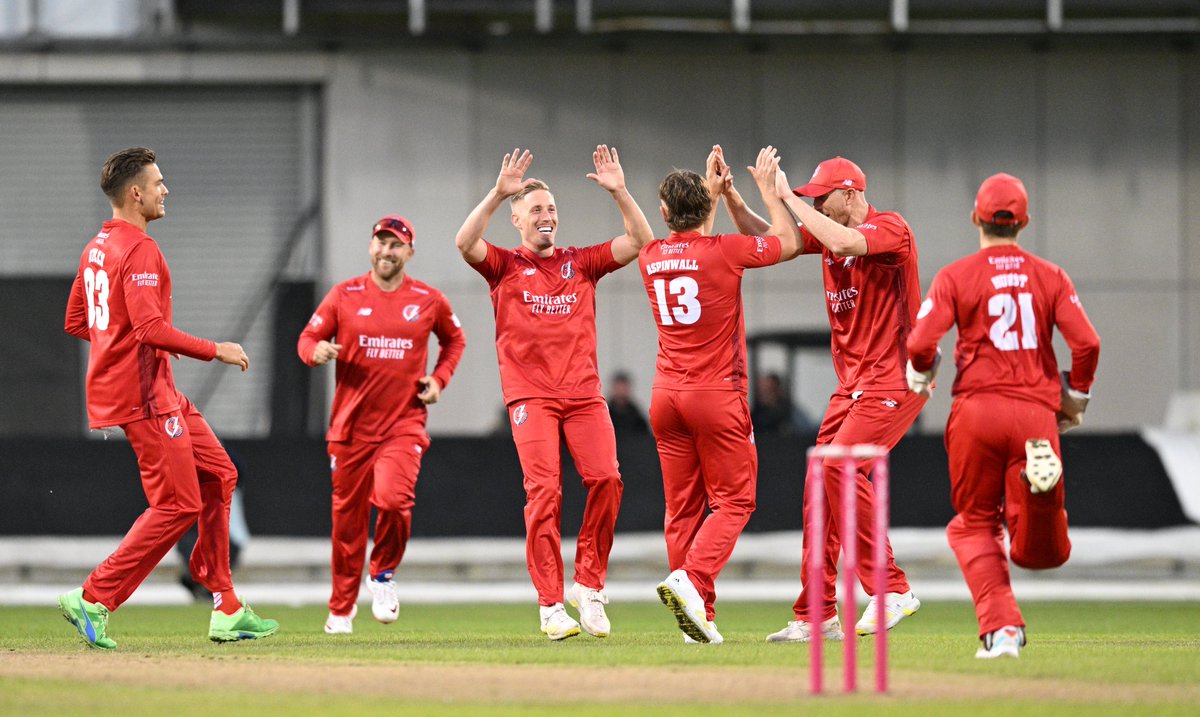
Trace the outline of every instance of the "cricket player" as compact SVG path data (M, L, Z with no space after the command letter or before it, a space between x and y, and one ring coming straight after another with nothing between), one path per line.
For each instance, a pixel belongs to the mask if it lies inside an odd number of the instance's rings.
M670 573L657 589L661 600L673 612L686 639L715 645L724 641L715 623L715 580L730 557L737 540L755 508L757 456L747 397L747 360L741 282L745 269L766 266L797 256L798 232L775 188L779 159L773 147L763 148L751 170L772 220L766 236L711 235L722 185L719 145L709 155L706 179L693 172L676 169L660 184L661 213L671 232L667 238L650 242L640 251L639 264L660 340L650 416L661 464L666 505L664 528Z
M954 516L946 532L974 600L982 644L976 658L1017 657L1025 643L1025 624L1012 590L1007 559L1028 569L1048 569L1064 565L1070 553L1058 433L1079 425L1088 403L1098 361L1100 341L1067 274L1062 268L1019 247L1018 235L1029 223L1027 191L1019 178L997 173L981 183L971 220L978 229L980 251L944 267L935 277L907 343L909 354L908 380L911 391L928 396L937 367L938 341L954 325L958 326L952 408L945 434ZM1057 325L1072 352L1070 371L1060 376L1051 339ZM1010 540L1009 556L1005 552L1004 527Z
M214 607L210 620L209 639L222 642L266 637L278 631L278 622L259 617L235 594L230 566L229 513L238 472L198 409L176 389L170 362L173 355L249 368L249 360L240 344L196 338L171 326L171 275L156 241L145 232L149 222L165 217L165 199L169 194L153 150L134 146L111 155L102 168L100 186L112 204L112 217L84 247L68 301L65 331L90 343L86 388L89 426L94 429L121 427L136 455L149 508L138 518L114 552L90 574L81 587L58 597L59 607L89 646L110 651L118 646L108 633L109 613L119 609L191 525L198 523L198 537L189 562L190 575L213 595Z
M500 376L514 440L524 475L527 566L538 596L541 630L553 641L578 635L581 628L599 638L610 634L604 589L615 524L623 488L618 467L613 425L601 390L596 358L595 285L604 276L635 260L641 247L654 237L645 216L628 192L616 149L599 144L593 154L595 172L586 175L610 193L624 220L624 234L593 247L557 247L558 214L554 196L543 181L523 178L534 157L529 151L506 153L495 185L469 215L457 234L456 244L466 262L488 282L494 307ZM564 578L560 534L561 484L560 436L564 439L589 492L578 540L569 602L579 609L579 622L567 615L563 603ZM520 246L512 251L487 242L482 235L495 211L507 200L511 207L511 222L520 235Z
M368 250L372 270L332 287L297 340L299 358L312 367L336 360L336 385L327 439L332 483L332 589L324 631L328 634L350 634L356 613L372 505L377 511L367 584L373 596L372 615L384 625L397 620L399 605L394 573L402 560L411 532L411 516L421 461L431 442L426 432L427 406L436 403L449 382L466 346L461 326L443 293L405 272L415 252L413 225L401 215L388 215L374 224ZM429 336L438 338L439 354L433 371L427 373Z
M910 428L927 399L908 391L905 375L906 345L920 299L917 249L913 232L901 214L874 209L866 200L867 179L860 167L846 158L837 157L820 163L807 184L789 191L785 175L780 170L776 190L800 223L801 253L819 255L822 265L826 307L832 335L831 349L839 386L832 396L817 435L817 445L877 444L890 450ZM854 629L862 636L877 631L876 600L885 599L886 630L921 607L903 572L895 563L887 535L874 535L874 492L864 465L853 478L857 487L856 536L843 536L840 531L843 470L840 460L825 460L827 510L824 546L814 546L808 537L812 523L806 491L801 575L802 591L792 608L796 619L766 638L771 642L808 642L814 629L820 629L826 639L839 640L843 635L836 607L836 568L841 539L858 539L857 577L871 599ZM742 233L764 232L768 224L751 211L733 187L731 177L725 183L726 207ZM886 541L888 592L883 596L873 595L872 577L875 540ZM823 561L823 585L806 585L811 560ZM820 615L809 615L807 590L820 590L824 608ZM813 198L812 206L799 197Z

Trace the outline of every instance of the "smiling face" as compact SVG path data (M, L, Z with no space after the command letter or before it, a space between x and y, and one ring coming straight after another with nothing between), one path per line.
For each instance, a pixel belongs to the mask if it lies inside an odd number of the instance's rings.
M527 194L512 204L512 223L520 233L522 244L535 253L545 254L554 248L558 219L553 195L548 190L538 189Z
M369 255L371 260L372 272L377 284L383 287L396 284L402 279L405 265L412 258L414 251L412 245L403 241L393 233L384 231L374 235L369 245Z
M136 209L147 222L162 218L165 214L165 199L169 192L165 185L163 176L157 164L152 163L145 166L133 181L128 191L136 205Z

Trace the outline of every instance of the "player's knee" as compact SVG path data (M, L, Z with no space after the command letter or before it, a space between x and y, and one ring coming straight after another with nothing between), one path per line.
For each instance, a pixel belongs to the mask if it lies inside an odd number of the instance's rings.
M619 471L606 472L608 473L595 474L584 477L583 483L588 490L615 491L619 493L623 491L623 484Z
M527 508L535 506L541 508L552 507L556 507L561 504L561 489L556 485L552 486L538 483L531 484L527 483L525 487Z
M199 500L193 501L184 499L174 506L166 509L171 515L171 522L178 524L183 524L190 526L197 521L201 512L201 505Z
M1010 556L1014 564L1025 569L1034 570L1044 570L1058 568L1066 563L1070 555L1070 544L1059 547L1052 546L1048 549L1044 549L1034 553L1022 553L1014 549Z
M377 496L373 502L376 508L380 511L398 513L406 513L411 511L415 504L413 496L408 494L397 494L381 496Z

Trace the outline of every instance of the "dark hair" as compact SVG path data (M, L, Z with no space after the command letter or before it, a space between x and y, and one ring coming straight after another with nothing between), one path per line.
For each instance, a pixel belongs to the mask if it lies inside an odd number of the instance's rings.
M993 219L997 219L1004 220L1003 223L989 222L981 220L979 221L985 235L990 237L1002 239L1009 239L1016 238L1024 225L1013 221L1014 217L1013 213L1005 210L1001 210L994 213Z
M121 203L123 194L133 180L142 172L143 168L156 162L156 156L153 150L143 147L132 147L120 151L112 155L106 160L101 173L100 187L107 197L114 203Z
M661 182L659 189L660 199L665 203L667 210L667 224L672 231L685 231L699 227L705 222L712 210L712 199L703 177L692 171L676 169Z

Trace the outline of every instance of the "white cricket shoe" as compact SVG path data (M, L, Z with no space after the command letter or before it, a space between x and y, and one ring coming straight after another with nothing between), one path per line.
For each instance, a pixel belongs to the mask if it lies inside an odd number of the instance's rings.
M1062 474L1062 461L1055 453L1049 441L1045 439L1028 439L1026 443L1026 453L1027 459L1025 469L1022 473L1022 478L1029 482L1031 493L1043 493L1051 491L1059 480Z
M986 634L981 638L984 644L977 651L975 657L979 659L994 659L1000 657L1009 657L1018 658L1021 649L1025 644L1025 635L1022 627L1012 626L1004 626L997 630Z
M716 622L709 622L714 635L707 644L723 644L723 638L717 630ZM689 635L685 633L682 635L684 644L702 644L689 636Z
M608 598L602 591L586 587L576 582L574 582L568 592L569 603L579 611L579 622L583 630L596 637L603 638L609 635L611 628L610 622L606 615L604 606L608 603Z
M546 634L549 639L556 641L579 635L580 631L579 623L567 614L562 603L557 603L550 606L539 606L539 610L541 626L541 631Z
M657 592L662 602L675 616L681 632L700 643L719 644L724 641L714 623L708 620L705 604L684 570L675 570L661 583L657 586Z
M357 613L357 605L355 605L349 615L344 616L340 616L330 613L324 626L324 632L331 635L342 634L352 634L353 630L352 622Z
M885 605L886 629L890 630L905 617L915 614L922 605L911 590L905 593L898 593L890 592L885 594L886 601ZM862 617L856 624L855 628L856 634L862 636L875 633L877 629L876 621L877 617L877 598L873 596L868 603Z
M373 596L372 609L372 614L377 621L384 624L389 624L395 622L398 616L399 602L397 590L395 582L390 579L381 581L368 578L367 584Z
M767 636L766 642L784 642L805 643L810 641L812 636L812 627L809 622L797 620L790 621L785 628ZM844 634L841 628L838 616L834 615L820 624L822 637L826 640L839 641L844 640Z

